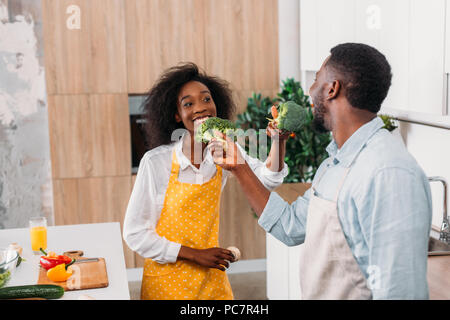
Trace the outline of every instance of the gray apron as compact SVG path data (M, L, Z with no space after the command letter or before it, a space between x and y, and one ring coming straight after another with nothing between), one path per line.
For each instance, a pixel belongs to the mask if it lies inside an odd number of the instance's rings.
M330 201L317 197L313 185L309 203L306 227L306 238L300 256L300 282L303 299L320 299L335 300L358 299L364 300L372 297L371 292L368 288L366 280L357 263L346 240L338 217L337 202L339 193L351 167L350 165L346 170L338 186L334 201ZM318 180L322 179L323 173Z

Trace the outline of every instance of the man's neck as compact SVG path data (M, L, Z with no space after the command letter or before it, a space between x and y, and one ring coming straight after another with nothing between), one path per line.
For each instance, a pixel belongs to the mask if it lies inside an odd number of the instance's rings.
M365 112L358 112L358 115L351 114L340 121L337 121L334 126L335 127L332 132L333 133L333 137L339 149L343 146L346 141L362 126L375 118L376 114Z

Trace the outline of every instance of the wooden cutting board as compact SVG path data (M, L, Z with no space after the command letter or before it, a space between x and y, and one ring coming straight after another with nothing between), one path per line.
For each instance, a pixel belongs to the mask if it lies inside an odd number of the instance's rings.
M89 289L107 287L109 284L106 267L105 258L97 258L99 261L83 262L75 263L71 265L73 273L71 277L63 282L54 282L47 278L47 272L44 268L40 267L39 273L38 284L54 284L62 286L65 291ZM70 256L78 261L81 261L93 258L88 258L82 257L83 253L82 251L70 251L63 254Z

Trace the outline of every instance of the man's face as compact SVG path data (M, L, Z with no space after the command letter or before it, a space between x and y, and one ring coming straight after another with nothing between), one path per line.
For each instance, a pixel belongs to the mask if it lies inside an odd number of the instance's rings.
M328 109L327 102L325 98L325 85L327 84L326 79L326 67L325 67L328 57L323 64L320 69L316 74L316 78L309 90L309 94L312 100L314 106L313 111L314 120L313 118L313 128L318 132L323 133L328 132L332 130L329 118L329 114Z

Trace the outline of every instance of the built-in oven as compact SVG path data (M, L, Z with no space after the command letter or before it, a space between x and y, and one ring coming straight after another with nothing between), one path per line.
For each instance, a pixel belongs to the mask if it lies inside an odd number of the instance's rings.
M142 108L146 96L142 95L129 95L129 107L130 127L132 162L132 172L133 174L137 173L140 161L145 153L145 152L149 150L146 139L145 129L144 127L145 121Z

